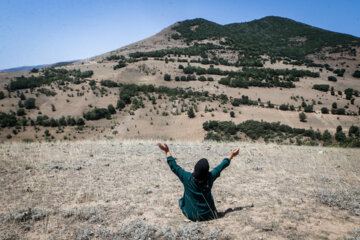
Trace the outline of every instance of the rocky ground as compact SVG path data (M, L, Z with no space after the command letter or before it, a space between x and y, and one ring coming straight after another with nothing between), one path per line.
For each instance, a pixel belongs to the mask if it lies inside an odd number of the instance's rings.
M213 193L218 211L223 212L228 210L224 217L213 221L197 223L188 221L181 213L177 200L183 195L183 187L175 175L170 171L163 153L156 147L156 141L120 140L18 144L0 144L0 239L182 239L359 239L360 231L360 174L359 149L350 149L290 146L257 143L167 142L179 165L190 172L198 159L205 157L209 160L211 167L215 167L233 147L240 147L240 154L231 163L214 185Z

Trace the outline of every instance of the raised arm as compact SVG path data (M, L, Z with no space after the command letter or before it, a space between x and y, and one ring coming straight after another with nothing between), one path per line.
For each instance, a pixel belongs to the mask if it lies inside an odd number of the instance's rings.
M158 143L159 148L165 152L166 154L167 159L167 163L169 164L171 171L175 173L177 175L182 183L185 177L186 171L184 170L178 165L177 164L175 160L172 156L166 143Z
M211 173L213 181L215 181L220 175L221 171L225 169L226 167L230 165L230 161L231 161L233 157L237 156L239 152L239 148L235 148L237 149L233 149L229 155L225 158L224 159L220 164L211 171Z

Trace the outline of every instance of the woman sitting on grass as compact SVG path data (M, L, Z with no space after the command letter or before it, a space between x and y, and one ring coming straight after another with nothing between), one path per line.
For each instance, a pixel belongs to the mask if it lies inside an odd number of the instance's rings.
M178 177L184 186L184 196L179 199L179 204L184 215L189 219L193 221L201 221L214 219L218 217L218 216L213 197L211 193L211 189L215 180L219 177L222 170L229 166L230 162L233 157L237 156L239 152L238 148L231 151L230 155L223 160L219 165L209 172L209 164L206 158L200 159L196 164L193 173L188 172L178 166L175 160L172 156L167 145L167 144L158 143L159 148L166 153L167 161L171 169Z

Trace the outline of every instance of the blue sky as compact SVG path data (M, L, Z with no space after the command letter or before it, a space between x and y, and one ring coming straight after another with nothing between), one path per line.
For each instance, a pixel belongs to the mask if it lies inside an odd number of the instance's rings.
M233 1L173 0L166 1L152 0L147 1L143 0L50 0L0 0L0 69L28 65L33 65L88 58L112 50L153 35L170 25L178 21L200 17L221 24L249 21L271 15L285 17L328 30L349 34L360 37L360 0L331 1L316 0L290 1L265 0Z

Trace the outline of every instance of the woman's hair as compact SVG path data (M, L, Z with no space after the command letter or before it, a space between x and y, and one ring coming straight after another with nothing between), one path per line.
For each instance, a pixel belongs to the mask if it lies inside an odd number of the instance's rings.
M194 168L194 171L192 175L196 184L204 191L208 190L209 188L209 182L210 176L208 159L202 158L196 164Z

